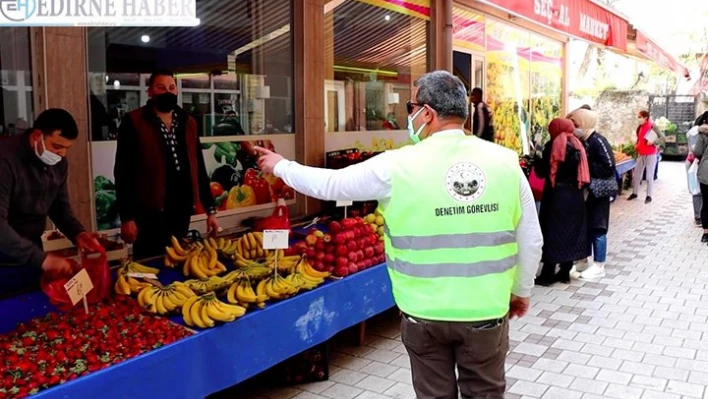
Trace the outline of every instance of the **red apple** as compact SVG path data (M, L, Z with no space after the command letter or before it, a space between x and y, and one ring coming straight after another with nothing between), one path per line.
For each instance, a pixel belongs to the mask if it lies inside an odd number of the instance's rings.
M352 240L347 242L347 247L349 251L356 251L358 248L358 246L356 242Z
M314 267L319 271L324 271L325 269L325 267L323 263L318 261L319 262L315 262L313 267Z
M359 271L364 270L366 269L365 264L363 260L359 260L361 261L357 261L356 264Z
M346 218L341 221L341 226L344 230L348 230L352 228L356 223L353 219L349 218Z
M324 258L324 262L328 264L332 264L335 260L335 258L333 254L329 253L327 253Z
M374 250L376 254L383 254L385 250L385 247L383 243L381 241L374 246Z
M336 259L336 266L339 267L345 267L348 265L349 261L347 257L341 256Z
M316 250L320 251L324 250L324 242L323 242L320 240L318 240L314 245L314 246Z
M338 265L338 267L334 269L334 275L340 277L345 277L349 275L349 271L348 266L339 267Z
M359 269L356 264L352 262L352 263L349 264L348 268L349 274L353 274L358 272L359 270Z
M342 244L339 245L338 244L335 250L336 254L342 256L346 255L349 252L347 246Z
M376 258L376 264L381 264L385 262L386 261L385 254L378 254Z
M367 269L373 266L374 263L373 262L371 259L365 259L363 262L365 266L366 270Z
M351 240L355 238L356 236L354 232L350 230L348 232L347 230L344 234L346 240Z
M315 259L319 261L322 261L325 257L325 253L323 252L317 252L315 256Z
M355 217L354 219L355 223L355 225L363 225L364 223L364 222L363 218L359 217Z
M368 237L369 245L375 245L379 240L379 236L375 234L369 234Z
M334 245L330 244L325 244L324 248L324 252L327 253L333 253L335 248Z
M347 236L346 233L342 232L339 233L338 233L334 236L334 240L332 240L336 243L342 243L346 241L347 240Z
M314 259L316 255L316 252L314 248L307 248L306 253L307 257L311 259Z
M328 229L330 233L331 234L335 234L341 231L341 227L340 223L336 221L329 222Z
M368 259L372 258L375 254L374 248L373 248L369 246L364 249L364 254L367 259Z
M357 253L355 252L350 252L348 255L348 259L352 262L356 262L358 259Z
M357 257L357 261L363 260L364 258L364 253L361 249L355 252L355 253Z

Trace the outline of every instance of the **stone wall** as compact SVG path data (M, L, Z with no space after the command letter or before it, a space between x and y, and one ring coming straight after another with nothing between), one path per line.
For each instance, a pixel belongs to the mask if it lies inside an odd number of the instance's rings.
M596 130L601 133L609 140L612 145L617 145L634 142L636 138L635 134L637 125L637 112L648 107L649 95L647 91L605 91L599 95L592 107L599 115L599 119L598 126Z

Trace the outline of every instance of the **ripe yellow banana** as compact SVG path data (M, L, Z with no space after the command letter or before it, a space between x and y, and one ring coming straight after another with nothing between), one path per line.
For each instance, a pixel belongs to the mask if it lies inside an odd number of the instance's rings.
M180 256L185 256L188 254L186 250L182 248L179 241L176 237L172 236L171 239L172 248L173 248L175 253Z
M200 328L208 328L207 323L202 319L201 314L201 310L204 304L205 303L201 297L189 308L189 313L194 324L195 325Z
M163 315L168 313L168 312L165 306L164 301L165 295L164 297L164 292L160 291L159 290L156 294L155 299L155 308L157 313Z
M227 313L236 317L242 317L246 312L246 308L236 305L227 304L222 302L215 298L214 302L215 306L220 309Z
M193 296L188 299L182 306L182 312L183 318L186 324L191 327L196 326L191 316L191 309L194 305L200 298L197 296Z
M215 323L214 320L211 319L208 314L208 309L211 302L211 300L208 300L202 299L202 303L200 311L201 320L203 321L207 328L209 328L214 327Z
M210 319L226 323L234 321L236 318L236 316L228 313L218 306L216 299L211 301L207 302L204 308L208 317Z

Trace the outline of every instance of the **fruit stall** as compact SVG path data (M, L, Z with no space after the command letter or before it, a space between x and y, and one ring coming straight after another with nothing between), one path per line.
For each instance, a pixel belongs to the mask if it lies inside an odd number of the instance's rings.
M372 214L362 218L346 218L303 229L293 229L283 249L264 249L266 233L254 231L237 237L173 239L163 259L139 262L125 261L112 270L108 298L87 305L86 311L80 303L63 313L58 310L55 296L41 292L28 293L0 301L0 368L3 380L0 386L0 398L20 398L31 394L37 398L202 398L243 381L327 340L336 334L394 306L389 279L383 262L382 217Z

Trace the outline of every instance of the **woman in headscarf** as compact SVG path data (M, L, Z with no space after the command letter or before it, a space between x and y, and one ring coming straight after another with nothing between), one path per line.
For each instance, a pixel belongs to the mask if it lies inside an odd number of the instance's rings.
M592 254L592 258L582 260L576 264L576 271L571 273L573 277L585 279L597 279L605 276L604 268L607 254L607 234L609 226L610 212L610 197L617 194L610 194L601 190L588 190L588 196L585 204L587 213L588 233L588 252ZM595 130L598 120L598 116L595 112L582 108L572 112L568 117L573 122L576 129L574 135L584 142L589 166L590 180L595 179L599 182L604 181L608 183L612 182L616 184L615 163L614 153L607 139Z
M549 285L557 281L566 283L570 281L570 271L574 262L588 257L586 212L583 189L590 181L588 162L584 147L581 141L573 135L575 127L569 119L556 118L549 125L551 141L547 143L543 151L543 157L535 162L535 170L538 177L546 179L539 217L544 239L542 262L543 266L541 273L535 282L540 285ZM560 266L560 271L556 273L556 266Z
M693 152L696 158L700 160L698 168L697 176L699 183L702 196L703 207L702 208L701 214L703 233L701 240L702 243L708 243L708 125L703 124L699 129L699 136Z

